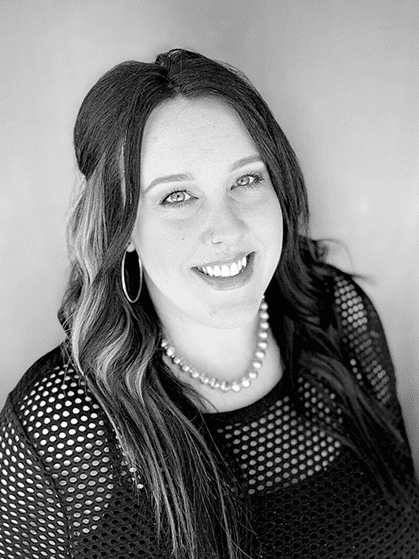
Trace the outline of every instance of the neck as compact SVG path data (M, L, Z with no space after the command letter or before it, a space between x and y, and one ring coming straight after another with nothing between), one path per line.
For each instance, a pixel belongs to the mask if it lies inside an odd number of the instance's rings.
M180 328L172 324L170 329L166 328L166 334L177 353L188 363L203 373L228 381L235 380L246 372L252 360L256 345L256 337L258 329L258 315L251 323L233 329L214 328L192 321L183 321Z

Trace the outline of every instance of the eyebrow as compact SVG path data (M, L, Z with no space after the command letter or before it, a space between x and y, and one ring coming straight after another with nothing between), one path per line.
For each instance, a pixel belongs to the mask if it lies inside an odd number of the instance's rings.
M150 183L145 189L144 192L145 193L151 189L155 186L159 184L169 183L174 182L179 182L187 180L191 180L191 179L190 175L184 174L172 174L174 175L170 175L154 178Z
M237 161L233 164L231 168L231 172L232 172L248 164L252 163L259 162L263 163L263 161L259 154L255 154L241 159Z
M154 187L160 184L170 183L175 182L181 182L187 180L192 180L192 176L182 173L184 174L175 174L157 177L151 181L149 185L145 188L144 193L150 190ZM264 163L260 155L256 154L239 159L238 161L234 162L230 169L230 172L236 171L242 167L251 163L259 162Z

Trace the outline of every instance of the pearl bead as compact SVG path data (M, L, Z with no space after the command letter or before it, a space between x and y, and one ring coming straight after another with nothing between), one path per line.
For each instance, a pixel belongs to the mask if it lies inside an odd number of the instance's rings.
M161 346L166 354L171 360L176 365L180 368L182 372L188 373L192 379L197 379L203 384L214 389L219 389L225 392L231 391L238 392L243 388L249 388L253 380L257 379L259 375L259 371L263 365L263 360L266 355L266 351L268 344L268 334L269 326L268 321L269 315L267 311L268 306L263 297L259 311L259 325L256 343L256 348L252 362L248 372L238 380L232 382L222 381L215 377L211 377L204 373L201 373L191 366L184 362L182 358L176 354L175 350L166 339L162 339Z
M209 383L208 383L211 387L212 388L218 388L220 384L218 380L214 377L212 377L209 381Z

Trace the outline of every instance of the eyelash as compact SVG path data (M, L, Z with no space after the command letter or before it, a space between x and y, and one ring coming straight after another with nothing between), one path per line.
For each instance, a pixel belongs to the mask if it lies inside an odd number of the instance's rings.
M164 197L160 203L160 205L168 207L181 207L189 203L189 202L193 197L186 190L182 190L176 189L172 191L168 194L168 195ZM186 194L191 197L184 201L180 202L167 202L168 198L174 194L178 194L176 193L182 193Z
M262 174L256 173L249 173L247 174L242 176L237 179L236 183L242 179L245 178L251 178L255 180L251 183L244 185L240 185L238 186L243 186L253 188L255 187L264 181L264 178Z
M164 197L160 203L160 205L168 207L168 206L177 207L177 208L182 207L188 204L194 197L185 190L181 189L175 189ZM254 180L251 183L242 185L237 185L238 187L242 186L245 188L254 189L264 181L263 175L258 173L249 173L242 176L237 179L235 183L245 178L249 178ZM191 197L186 200L181 202L167 202L171 195L178 193L184 193Z

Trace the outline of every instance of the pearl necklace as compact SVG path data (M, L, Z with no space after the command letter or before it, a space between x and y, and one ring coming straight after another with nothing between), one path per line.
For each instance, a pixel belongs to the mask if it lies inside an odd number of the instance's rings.
M219 389L225 392L231 391L238 392L243 388L249 388L254 380L258 377L266 352L269 326L268 321L269 316L267 311L268 307L266 302L263 298L259 310L259 326L257 338L256 348L252 362L246 374L237 380L230 382L220 380L198 371L176 354L175 350L166 339L162 338L161 346L166 354L177 367L183 372L189 374L192 379L197 379L203 384L215 389Z

